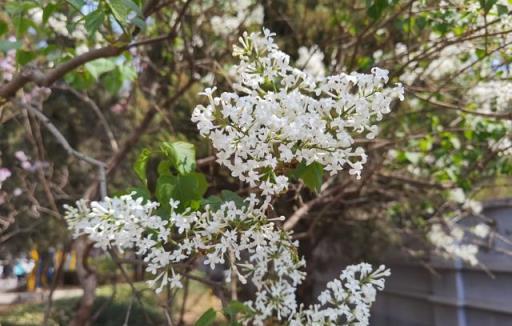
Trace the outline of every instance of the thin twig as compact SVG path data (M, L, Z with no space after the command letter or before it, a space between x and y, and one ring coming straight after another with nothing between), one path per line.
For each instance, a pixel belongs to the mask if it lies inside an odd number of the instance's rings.
M152 322L149 316L144 308L144 303L143 305L142 297L137 289L129 277L126 271L122 265L118 260L118 256L117 255L113 249L109 249L108 251L114 261L121 272L122 275L125 280L129 285L137 301L141 307L142 311L147 322Z
M20 101L18 101L21 107L22 107L32 114L37 117L40 121L46 128L56 139L67 152L69 154L76 157L81 160L93 165L97 166L99 173L100 193L102 198L107 195L106 176L105 170L107 166L102 162L84 154L72 148L72 147L67 140L58 129L44 114L44 113L28 104L23 103Z
M53 279L49 294L47 300L47 304L45 310L44 316L43 325L48 325L49 317L51 312L53 300L53 295L61 277L64 264L66 260L65 258L68 253L69 250L63 250L62 252L62 256L58 266L57 270Z
M117 141L107 120L98 106L91 98L86 95L79 92L73 88L65 85L57 85L52 87L66 92L70 92L70 93L81 101L87 104L95 113L98 117L101 124L102 124L106 134L109 139L110 145L112 149L116 152L120 149Z
M237 278L235 274L235 268L236 270L235 263L235 256L234 252L230 250L229 253L229 257L231 268L231 300L235 301L238 300Z
M129 306L128 307L127 312L125 316L125 320L124 321L123 326L128 326L128 323L131 311L135 296L132 294Z
M183 294L182 304L180 312L180 316L179 318L178 325L180 326L184 324L184 317L186 310L186 306L188 298L189 291L189 287L190 283L188 278L185 278L185 282Z
M91 318L91 322L93 322L97 320L101 315L106 308L113 302L117 293L117 284L116 273L112 278L112 293L109 299L106 301L104 303L93 315Z

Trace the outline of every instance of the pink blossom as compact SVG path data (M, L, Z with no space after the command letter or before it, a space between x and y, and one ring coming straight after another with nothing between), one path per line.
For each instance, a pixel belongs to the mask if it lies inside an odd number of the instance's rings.
M24 162L29 160L29 159L26 154L22 151L16 151L15 154L15 156L19 161Z
M27 170L31 170L32 166L32 164L28 161L23 161L21 165L23 169Z
M9 178L12 174L10 170L6 168L0 168L0 183L4 182L7 178Z

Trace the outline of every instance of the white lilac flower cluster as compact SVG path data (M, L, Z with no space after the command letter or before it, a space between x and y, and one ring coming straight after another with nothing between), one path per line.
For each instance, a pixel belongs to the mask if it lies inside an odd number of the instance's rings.
M212 269L219 265L227 265L226 280L252 284L256 290L254 299L245 303L255 312L241 318L245 324L261 325L274 316L285 323L295 325L368 324L369 306L375 299L376 291L383 288L384 278L390 272L382 266L374 272L368 263L348 267L337 280L328 283L327 288L319 297L320 303L306 308L297 304L296 289L305 277L303 270L306 261L297 254L298 242L291 239L290 234L277 227L265 214L271 196L285 189L289 184L286 176L272 174L276 169L290 164L319 162L334 174L346 165L350 166L350 174L359 175L366 158L363 148L354 148L354 135L359 133L373 139L378 129L373 123L389 111L392 98L404 96L402 87L383 88L388 79L386 71L374 68L371 75L358 74L316 77L289 66L289 57L278 50L272 39L273 34L266 30L263 37L258 34L245 35L242 40L243 48L236 48L235 53L241 57L241 63L236 68L240 77L234 88L241 93L225 93L213 98L214 89L204 90L210 101L208 107L198 106L192 115L202 135L209 137L218 151L218 160L230 169L233 176L261 188L264 199L262 203L252 193L242 205L227 200L217 208L206 205L202 210L177 212L178 202L170 200L171 212L169 217L158 216L155 211L160 204L129 195L93 202L88 206L80 200L75 207L66 206L66 218L75 236L86 234L102 249L115 247L121 250L133 250L145 260L147 271L156 276L149 282L160 292L166 287L180 287L185 265L194 263L198 257L204 257L204 263Z
M92 202L89 209L82 200L74 207L66 206L66 218L76 237L86 233L97 247L104 249L115 247L124 250L134 249L138 255L144 256L147 271L157 276L150 282L160 291L167 285L174 287L181 287L181 276L171 265L182 263L201 253L205 258L204 263L212 268L220 264L230 264L226 277L229 281L233 277L244 284L249 280L257 288L256 299L252 305L259 313L257 318L266 319L275 312L283 316L288 316L296 310L295 290L305 276L301 269L305 263L296 253L297 242L292 242L288 234L276 228L273 223L266 218L263 211L257 207L258 201L254 196L248 198L245 206L239 207L232 201L225 202L218 210L213 210L208 206L201 212L186 211L181 214L173 211L168 221L154 214L159 203L151 202L144 203L141 197L134 199L131 195L125 195L118 198L106 198L100 202ZM179 203L171 200L171 206L176 208ZM230 254L235 258L234 262L229 259Z
M179 265L203 254L205 258L204 263L212 268L219 264L228 264L227 281L234 277L243 285L249 281L256 289L255 299L245 303L256 313L244 317L244 322L261 325L270 317L275 315L281 320L287 320L293 325L299 325L301 321L312 321L311 325L329 325L334 320L346 320L348 324L356 321L367 325L369 305L375 300L375 292L384 286L383 277L390 274L382 266L373 273L369 264L362 264L348 267L337 280L328 283L327 288L319 297L320 303L305 310L298 306L295 292L305 275L302 270L306 262L297 255L298 242L293 242L288 233L275 227L272 221L266 218L254 195L246 199L246 205L239 207L232 201L225 202L215 211L208 206L202 211L178 213L173 211L167 220L154 214L158 203L148 201L144 203L142 198L133 198L131 194L116 198L106 198L100 202L92 202L88 207L83 200L76 203L76 207L66 206L66 218L76 237L86 233L101 249L117 248L121 250L133 250L145 258L146 270L156 276L148 282L160 292L165 287L182 287ZM179 203L171 200L171 207L176 208Z
M326 288L318 297L319 304L315 304L305 310L302 310L294 316L294 319L290 322L290 326L315 325L368 325L369 321L371 304L375 301L377 290L383 290L385 281L384 278L390 275L390 271L382 265L373 272L372 265L365 263L348 266L341 274L339 278L327 283Z
M461 38L453 32L443 35L433 31L419 49L408 49L403 43L397 43L395 53L407 67L400 79L404 84L412 85L416 82L425 79L441 80L449 76L454 80L467 81L469 75L478 72L478 79L486 79L483 77L496 78L496 69L492 67L479 67L475 69L476 65L481 59L477 51L482 48L485 39L485 46L491 49L501 48L506 57L512 54L512 33L507 32L512 26L512 16L508 14L512 9L512 3L507 0L497 0L493 6L484 11L479 1L470 1L459 0L455 1L442 1L438 6L440 14L431 16L434 20L440 22L448 18L462 27L470 24L474 27L471 39ZM435 50L436 56L425 68L420 61L410 62L411 58L420 59L433 50ZM425 2L415 2L412 6L412 11L419 12L433 9ZM489 57L495 63L504 61L501 54L494 54ZM493 20L493 24L488 24L489 19ZM462 39L466 40L462 42L457 42Z
M222 8L223 14L222 16L212 16L210 20L213 32L217 35L225 37L235 34L238 29L243 26L260 25L263 23L264 15L264 9L262 5L252 0L237 0L233 1L223 2L224 7Z
M438 254L448 259L456 257L473 266L478 264L478 260L477 256L479 249L477 245L469 242L465 236L469 233L479 238L486 238L490 233L490 228L487 224L480 223L471 228L466 231L459 225L452 223L447 223L443 225L437 224L433 224L428 234L429 240L434 246Z
M67 17L63 14L59 13L54 13L47 18L47 26L55 32L60 35L73 38L76 40L87 40L88 36L84 23L80 17L76 17L72 20ZM31 19L38 25L42 25L44 21L44 12L43 8L38 7L30 9L28 13ZM92 12L91 6L93 8L97 7L97 2L96 4L92 1L88 1L84 6L85 8L87 5ZM68 27L71 23L74 26L72 30L68 29Z
M469 92L470 97L479 107L479 112L494 113L505 113L511 111L512 101L512 82L501 80L499 81L484 81L480 82L472 88L471 92Z
M511 113L512 101L512 82L503 80L498 81L483 81L474 86L469 93L471 101L478 106L478 112L494 114L502 114ZM503 119L492 123L488 123L488 129L505 127L506 133L502 138L497 140L489 139L489 146L492 150L497 152L501 156L512 155L512 124L511 120ZM469 116L468 121L472 127L484 119L479 116Z
M323 52L319 48L317 45L315 45L309 48L303 46L298 49L298 54L299 56L296 63L297 67L303 67L304 71L314 76L324 76L326 71L325 66L323 62L325 56Z
M355 145L357 136L373 139L379 130L374 122L382 119L383 115L389 113L392 100L399 97L402 101L404 91L401 85L390 88L384 86L388 81L388 71L373 67L371 74L352 73L324 77L312 75L291 66L289 56L278 49L273 39L274 34L265 29L263 35L259 33L246 34L240 39L241 45L234 48L234 55L240 57L240 63L234 67L238 79L233 87L233 91L214 96L215 88L208 88L202 93L208 97L209 102L207 106L200 105L195 108L192 117L202 135L210 138L217 152L218 162L226 166L235 177L261 189L264 195L274 195L288 188L288 177L275 172L302 162L309 164L317 162L333 175L348 166L350 175L359 176L367 158L364 149Z

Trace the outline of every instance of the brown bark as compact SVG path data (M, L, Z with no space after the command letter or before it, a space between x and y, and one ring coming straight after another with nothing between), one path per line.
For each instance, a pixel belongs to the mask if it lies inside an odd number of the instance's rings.
M47 72L44 72L36 68L30 67L24 70L19 74L14 77L11 81L0 87L0 98L5 98L7 99L15 95L17 91L29 82L33 82L40 86L48 87L49 86L71 71L88 62L101 58L115 57L122 53L127 47L115 47L110 45L105 47L91 50L68 61Z
M79 307L69 325L72 326L84 326L88 324L89 316L90 318L96 295L95 291L97 286L97 280L95 271L90 268L87 263L87 260L91 246L86 236L82 236L75 241L75 247L77 258L76 272L79 280L84 292L80 301Z

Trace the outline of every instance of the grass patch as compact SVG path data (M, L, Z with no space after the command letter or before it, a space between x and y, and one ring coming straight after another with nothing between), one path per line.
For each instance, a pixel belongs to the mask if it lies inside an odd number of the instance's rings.
M99 311L100 307L105 307L91 325L115 326L123 325L130 304L132 304L128 325L147 325L142 308L135 299L132 300L132 292L128 284L117 284L114 297L112 298L113 289L112 285L102 286L97 289L97 298L94 305L93 314ZM38 303L36 304L22 304L13 306L7 313L0 317L0 325L5 326L37 326L42 325L44 319L45 303ZM72 298L60 299L54 301L51 315L49 325L68 325L78 304L80 297L70 297ZM158 305L158 297L142 283L135 286L141 291L144 310L155 325L161 324L163 320L163 315L161 310Z
M103 309L96 319L89 325L104 326L116 326L123 325L130 305L132 305L129 319L127 324L136 326L145 325L165 325L165 318L160 303L164 298L160 298L142 282L135 284L142 296L143 309L132 295L132 291L128 284L116 284L115 295L112 298L113 289L112 285L99 286L96 292L97 296L93 310L94 315L103 307ZM212 294L211 290L195 282L191 282L184 316L185 325L193 325L207 308L221 309L220 301ZM44 319L45 303L15 304L0 316L0 326L37 326L42 325ZM80 296L70 298L54 300L51 316L48 324L53 326L68 325L79 302ZM174 298L174 304L171 311L174 318L178 318L183 299L183 292L179 291ZM150 320L149 324L144 315L144 311Z

